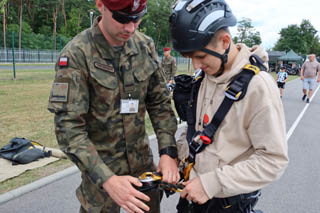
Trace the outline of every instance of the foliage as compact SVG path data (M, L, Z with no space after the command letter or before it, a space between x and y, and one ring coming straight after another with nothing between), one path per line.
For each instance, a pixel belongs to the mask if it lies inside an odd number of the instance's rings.
M170 39L169 24L168 20L170 15L172 11L172 5L174 4L175 0L149 0L148 3L148 12L144 19L143 20L140 26L140 31L144 32L155 40L155 43L158 48L158 50L162 49L162 47L166 46L170 46Z
M313 27L309 20L302 20L302 22L299 26L297 25L290 25L286 28L282 28L280 32L280 37L275 46L273 49L279 51L288 51L291 49L297 53L301 54L302 55L310 54L311 53L320 54L320 48L319 37L315 34L317 34L317 30Z
M251 23L251 19L247 18L243 18L242 20L238 22L237 32L238 30L237 36L235 36L233 40L235 44L236 43L244 43L249 47L254 46L252 45L257 45L261 44L261 41L260 32L256 31L252 25Z
M95 5L95 1L91 0L23 0L23 11L22 42L22 48L28 49L29 48L53 49L55 45L54 32L55 21L56 19L56 27L57 39L56 43L57 49L60 49L77 34L90 26L90 11L94 11L94 18L98 16L99 12ZM145 33L149 36L153 38L159 51L165 46L170 45L170 37L168 19L172 9L175 0L149 0L147 5L148 9L148 13L143 19L140 25L139 30ZM21 0L1 0L1 7L5 4L7 5L6 24L6 35L7 46L11 48L12 42L12 32L15 32L15 46L17 47L18 43L19 21L19 13L18 11ZM3 22L2 20L4 16L0 16L0 29L3 29ZM3 35L1 33L0 44L0 48L3 44ZM56 11L56 5L59 10ZM55 11L57 16L55 19Z

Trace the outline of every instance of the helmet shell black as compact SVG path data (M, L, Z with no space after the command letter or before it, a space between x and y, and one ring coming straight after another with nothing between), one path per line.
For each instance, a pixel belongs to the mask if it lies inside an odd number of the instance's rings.
M215 32L222 28L234 26L238 23L236 18L227 4L224 0L180 0L175 6L169 20L170 24L171 33L172 41L174 49L180 52L189 52L193 51L198 50L206 46L212 38Z

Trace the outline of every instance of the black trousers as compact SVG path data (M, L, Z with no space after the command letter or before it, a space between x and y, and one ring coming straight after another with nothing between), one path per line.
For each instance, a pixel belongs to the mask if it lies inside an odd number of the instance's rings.
M247 194L243 194L231 197L225 198L213 198L209 200L204 204L201 205L196 203L190 203L185 199L180 198L179 202L177 206L177 213L249 213L254 212L253 209L256 204L261 193L260 190Z

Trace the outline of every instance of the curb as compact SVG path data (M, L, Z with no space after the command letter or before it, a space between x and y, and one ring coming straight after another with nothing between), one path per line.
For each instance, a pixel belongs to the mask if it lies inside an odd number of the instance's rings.
M55 181L73 174L80 170L75 166L68 168L56 173L38 180L29 184L26 185L10 191L4 194L0 195L0 204L2 204L10 200L20 196L26 193L30 192Z
M75 166L70 167L59 172L53 174L49 176L45 177L26 185L10 191L0 195L0 205L10 200L18 197L22 195L40 188L51 183L63 178L74 174L80 170ZM186 124L185 122L178 125L178 129L183 127L187 125ZM152 135L148 137L150 141L151 140L156 139L156 135Z

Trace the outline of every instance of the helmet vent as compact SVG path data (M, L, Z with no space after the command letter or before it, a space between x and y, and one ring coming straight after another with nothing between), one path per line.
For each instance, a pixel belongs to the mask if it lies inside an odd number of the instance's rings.
M210 27L210 25L215 22L222 17L224 17L225 11L223 10L217 10L210 13L210 14L205 17L199 26L198 30L201 31L205 31L209 25Z
M194 8L196 7L201 3L207 0L195 0L191 2L190 3L186 8L187 11L189 12Z

